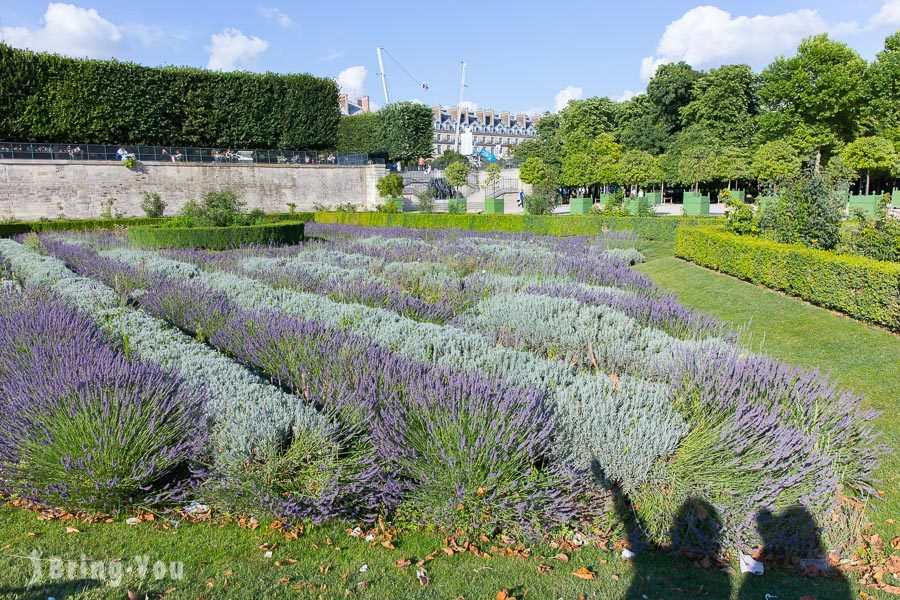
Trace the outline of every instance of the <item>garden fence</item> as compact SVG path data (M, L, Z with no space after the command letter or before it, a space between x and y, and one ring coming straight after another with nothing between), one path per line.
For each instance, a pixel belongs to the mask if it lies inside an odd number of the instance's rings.
M102 144L0 142L0 159L39 160L72 160L109 161L122 160L123 154L134 157L140 162L168 162L255 164L340 165L364 165L373 163L365 153L342 154L319 151L303 151L272 149L255 149L205 148L178 146L145 146Z

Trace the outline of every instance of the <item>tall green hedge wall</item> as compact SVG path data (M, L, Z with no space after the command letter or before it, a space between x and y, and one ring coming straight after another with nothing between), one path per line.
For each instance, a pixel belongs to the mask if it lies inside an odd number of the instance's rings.
M676 231L675 252L677 256L736 277L799 297L814 304L839 311L859 319L881 325L895 331L900 331L900 263L878 261L862 257L812 249L792 244L783 244L750 236L741 236L717 228L687 227Z
M597 235L607 229L633 231L646 240L675 240L675 229L684 225L721 224L723 219L715 217L630 217L535 215L436 214L412 213L397 214L373 212L317 212L314 217L315 222L365 226L400 227L423 229L455 228L465 230L488 231L526 232L542 235L568 236L573 235Z
M322 149L336 146L340 116L337 85L333 80L304 74L259 74L244 72L219 72L180 67L153 68L118 61L77 59L16 49L0 43L0 140L13 141L102 143L217 147Z

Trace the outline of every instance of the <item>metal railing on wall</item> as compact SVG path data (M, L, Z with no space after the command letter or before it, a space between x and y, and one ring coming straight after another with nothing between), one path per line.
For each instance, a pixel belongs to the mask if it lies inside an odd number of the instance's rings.
M238 164L349 165L355 166L375 163L365 153L343 154L319 151L265 150L171 146L148 146L93 144L62 144L14 142L0 142L0 159L39 160L61 160L120 161L130 156L142 162L170 162Z

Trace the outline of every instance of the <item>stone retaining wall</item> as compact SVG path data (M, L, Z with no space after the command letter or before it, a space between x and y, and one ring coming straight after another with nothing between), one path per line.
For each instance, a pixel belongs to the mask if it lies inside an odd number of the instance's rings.
M311 211L315 203L330 207L351 202L363 209L373 209L381 202L376 190L376 180L387 171L380 165L356 166L255 165L146 162L131 171L118 162L92 161L0 160L0 219L35 220L42 218L95 218L100 216L110 198L115 198L111 213L123 216L143 216L140 204L144 193L158 193L167 205L166 214L175 213L189 199L199 200L204 193L229 188L236 190L249 209L259 208L267 212L287 212L289 203L295 203L297 211Z

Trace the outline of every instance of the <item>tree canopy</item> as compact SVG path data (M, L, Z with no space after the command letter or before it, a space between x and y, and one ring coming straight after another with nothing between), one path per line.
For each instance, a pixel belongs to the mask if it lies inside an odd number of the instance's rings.
M520 145L514 152L519 159L540 159L542 165L559 176L559 183L572 186L603 185L649 181L640 175L648 155L655 159L658 181L685 186L711 188L743 186L755 181L776 186L799 175L802 165L811 159L817 173L832 164L843 174L852 167L861 175L875 172L900 174L900 31L886 38L884 48L870 66L854 49L823 34L803 39L794 54L778 58L758 73L746 64L724 65L702 72L683 62L661 65L647 85L646 92L617 103L605 97L576 100L557 113L546 115L538 124L539 136ZM859 138L865 139L845 153L845 148ZM591 165L593 176L585 176ZM876 161L869 154L877 151Z

